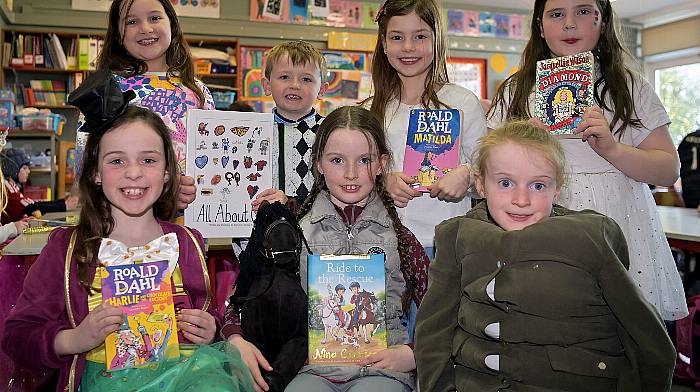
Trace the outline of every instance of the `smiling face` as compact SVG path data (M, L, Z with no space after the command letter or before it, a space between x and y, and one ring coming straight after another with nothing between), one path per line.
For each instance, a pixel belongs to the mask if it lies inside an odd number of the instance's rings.
M434 59L434 34L429 25L418 16L414 11L406 15L394 16L388 21L386 35L382 38L387 58L390 64L397 72L402 81L412 78L420 78L424 80L429 71Z
M305 63L294 65L287 55L283 55L272 67L269 78L263 78L263 85L266 95L273 97L278 114L290 120L296 121L309 113L316 100L324 94L328 84L322 82L320 69L316 64L310 61Z
M541 220L551 214L553 204L558 198L561 185L556 182L557 173L551 163L546 159L542 157L538 150L508 142L492 148L484 169L481 174L476 174L476 183L478 191L487 201L489 213L497 224L506 231L520 230Z
M324 177L326 185L330 193L332 201L341 208L350 205L364 205L368 199L374 187L376 177L387 163L389 159L388 155L377 156L375 144L370 146L367 136L361 131L343 128L333 130L329 137L317 166L318 170Z
M144 122L139 120L126 123L107 132L100 141L98 171L95 177L96 182L101 183L103 191L111 206L111 214L117 222L124 217L141 217L152 213L153 204L158 200L169 177L166 168L166 161L162 138Z
M601 33L602 21L602 16L595 0L548 0L545 5L543 14L541 18L543 36L553 56L558 57L593 50L596 46Z
M149 72L164 72L168 70L166 58L166 53L171 43L171 31L170 22L163 7L158 0L135 0L126 14L121 16L121 35L124 46L130 55L147 63Z

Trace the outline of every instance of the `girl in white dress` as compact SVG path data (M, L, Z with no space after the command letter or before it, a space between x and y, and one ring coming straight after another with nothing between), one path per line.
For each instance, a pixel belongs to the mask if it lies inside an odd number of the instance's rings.
M678 179L679 167L678 156L668 132L669 117L650 84L625 64L626 51L617 37L615 17L609 0L535 0L530 39L522 56L521 69L503 82L487 115L489 129L495 129L506 120L531 118L534 111L534 86L537 61L592 50L596 58L595 106L587 109L575 132L581 139L562 139L569 165L569 185L562 190L561 203L572 210L591 208L609 216L617 222L626 236L630 253L629 273L646 299L656 307L665 320L683 319L688 313L682 284L662 228L648 184L671 186Z

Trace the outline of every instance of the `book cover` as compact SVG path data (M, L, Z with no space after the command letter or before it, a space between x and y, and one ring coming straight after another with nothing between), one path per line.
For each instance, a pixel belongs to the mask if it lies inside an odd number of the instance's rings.
M594 57L590 51L573 55L538 61L536 75L536 91L535 116L545 124L553 134L573 137L573 131L581 120L582 116L587 108L594 105Z
M478 37L480 32L480 25L479 12L475 11L463 11L464 19L464 35Z
M290 7L290 23L297 24L306 24L308 15L308 7L307 0L291 0Z
M459 165L459 148L461 125L461 112L457 109L445 109L435 110L413 109L410 114L406 145L403 166L403 172L418 181L411 186L420 191L429 192L428 187L451 170Z
M464 16L463 11L459 10L455 10L449 9L447 16L448 20L447 29L449 34L462 35L464 34Z
M308 256L309 334L309 364L340 364L351 365L387 347L386 313L385 309L386 295L385 281L384 254L358 255L322 255L314 254Z
M145 366L165 359L179 357L179 349L170 275L167 261L156 261L145 263L103 267L99 271L102 275L102 301L119 308L125 313L123 323L117 331L107 336L105 341L106 365L108 370Z
M277 175L276 157L272 156L272 145L274 117L271 113L249 113L226 111L190 109L187 116L187 150L186 173L196 179L198 195L185 211L185 224L200 231L205 238L249 237L252 231L255 214L252 210L252 201L258 193L272 187L273 175Z

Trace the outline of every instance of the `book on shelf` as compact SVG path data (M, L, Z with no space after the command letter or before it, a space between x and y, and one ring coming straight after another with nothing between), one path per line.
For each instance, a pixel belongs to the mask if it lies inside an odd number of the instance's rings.
M309 317L308 325L309 341L309 364L352 365L387 347L386 310L386 290L384 262L384 254L346 255L324 255L312 254L307 257L308 275Z
M100 267L98 270L102 278L102 301L118 308L123 312L123 321L119 329L106 337L105 342L106 366L108 370L113 370L150 365L168 358L177 358L179 354L177 328L168 261L143 262L145 263Z
M457 109L435 109L431 110L417 109L412 109L410 113L406 144L404 155L403 172L407 175L413 177L414 181L411 187L423 192L430 192L429 187L439 179L459 165L459 151L461 127L461 112Z
M586 109L594 105L594 56L590 51L582 53L537 61L535 104L535 116L543 122L553 134L563 137L578 137L572 133L579 123Z

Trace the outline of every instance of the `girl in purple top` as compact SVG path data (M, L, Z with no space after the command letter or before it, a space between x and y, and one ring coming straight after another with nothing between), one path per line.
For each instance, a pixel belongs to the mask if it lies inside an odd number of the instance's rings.
M129 96L123 96L109 72L96 72L74 93L77 98L72 103L81 108L87 120L84 126L90 130L83 161L83 173L79 180L80 193L84 196L78 227L57 229L50 235L48 243L27 276L19 300L6 322L2 348L19 366L51 375L57 391L124 390L251 390L247 374L237 371L244 368L237 351L226 343L208 346L218 335L220 320L211 306L209 281L201 248L203 241L200 233L168 222L175 216L180 175L168 129L160 118L148 109L127 106ZM98 266L147 262L152 258L168 261L173 278L173 296L178 310L176 318L181 353L194 356L185 361L176 360L161 362L159 368L139 368L105 372L104 340L106 336L118 330L123 320L122 311L101 301L100 277L94 278ZM196 364L199 377L188 377L188 368ZM97 99L102 99L103 105L90 104Z

